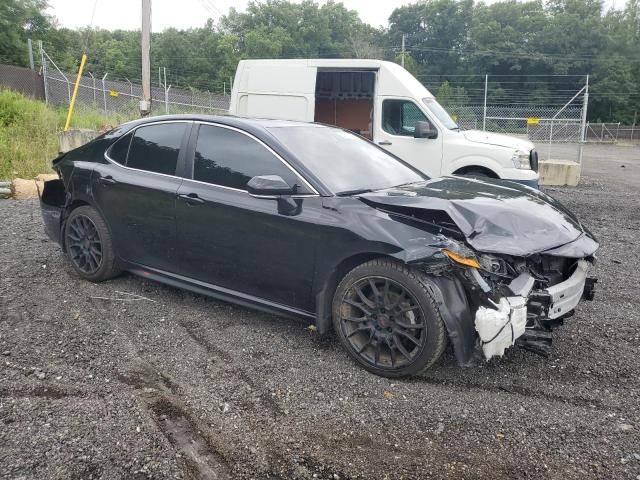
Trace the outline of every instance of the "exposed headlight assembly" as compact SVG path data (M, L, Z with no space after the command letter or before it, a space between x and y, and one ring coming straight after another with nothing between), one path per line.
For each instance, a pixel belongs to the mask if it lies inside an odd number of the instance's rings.
M519 169L531 169L530 160L530 156L529 152L526 152L518 149L514 153L512 157L512 161L515 167Z
M459 265L476 269L482 268L481 267L480 263L474 258L470 256L454 252L448 249L442 249L441 252L450 259L450 260Z

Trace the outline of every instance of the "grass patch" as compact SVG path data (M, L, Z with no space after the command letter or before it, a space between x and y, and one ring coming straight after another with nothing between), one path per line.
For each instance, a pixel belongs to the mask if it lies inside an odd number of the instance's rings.
M10 90L0 89L0 179L31 178L41 173L51 172L50 164L52 159L56 157L58 152L58 143L57 134L63 130L67 112L66 108L50 108L43 102L31 99ZM79 111L74 113L71 127L80 128L102 129L106 126L114 126L133 118L117 115L107 117L95 111Z

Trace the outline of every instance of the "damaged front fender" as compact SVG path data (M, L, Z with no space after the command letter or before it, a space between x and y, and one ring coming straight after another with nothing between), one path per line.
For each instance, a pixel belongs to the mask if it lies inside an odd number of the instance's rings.
M463 287L458 279L445 276L431 276L428 281L428 287L436 300L451 343L453 347L457 362L461 366L471 366L477 358L475 353L476 337L473 318L468 300Z

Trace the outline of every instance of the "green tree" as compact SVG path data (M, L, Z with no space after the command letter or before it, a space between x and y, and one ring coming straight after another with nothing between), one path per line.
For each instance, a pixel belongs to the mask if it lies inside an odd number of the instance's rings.
M27 39L32 38L36 39L45 36L51 28L50 18L44 13L46 5L45 0L1 0L0 5L0 62L21 65L28 65Z

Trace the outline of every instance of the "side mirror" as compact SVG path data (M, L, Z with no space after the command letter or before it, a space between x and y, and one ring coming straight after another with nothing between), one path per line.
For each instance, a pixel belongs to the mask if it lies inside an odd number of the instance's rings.
M433 128L429 122L425 121L418 121L415 125L414 138L422 138L433 139L437 138L438 134L437 130Z
M273 196L290 195L294 193L294 188L288 185L286 181L279 176L275 175L265 175L261 176L254 176L247 184L247 189L249 194L257 196Z

